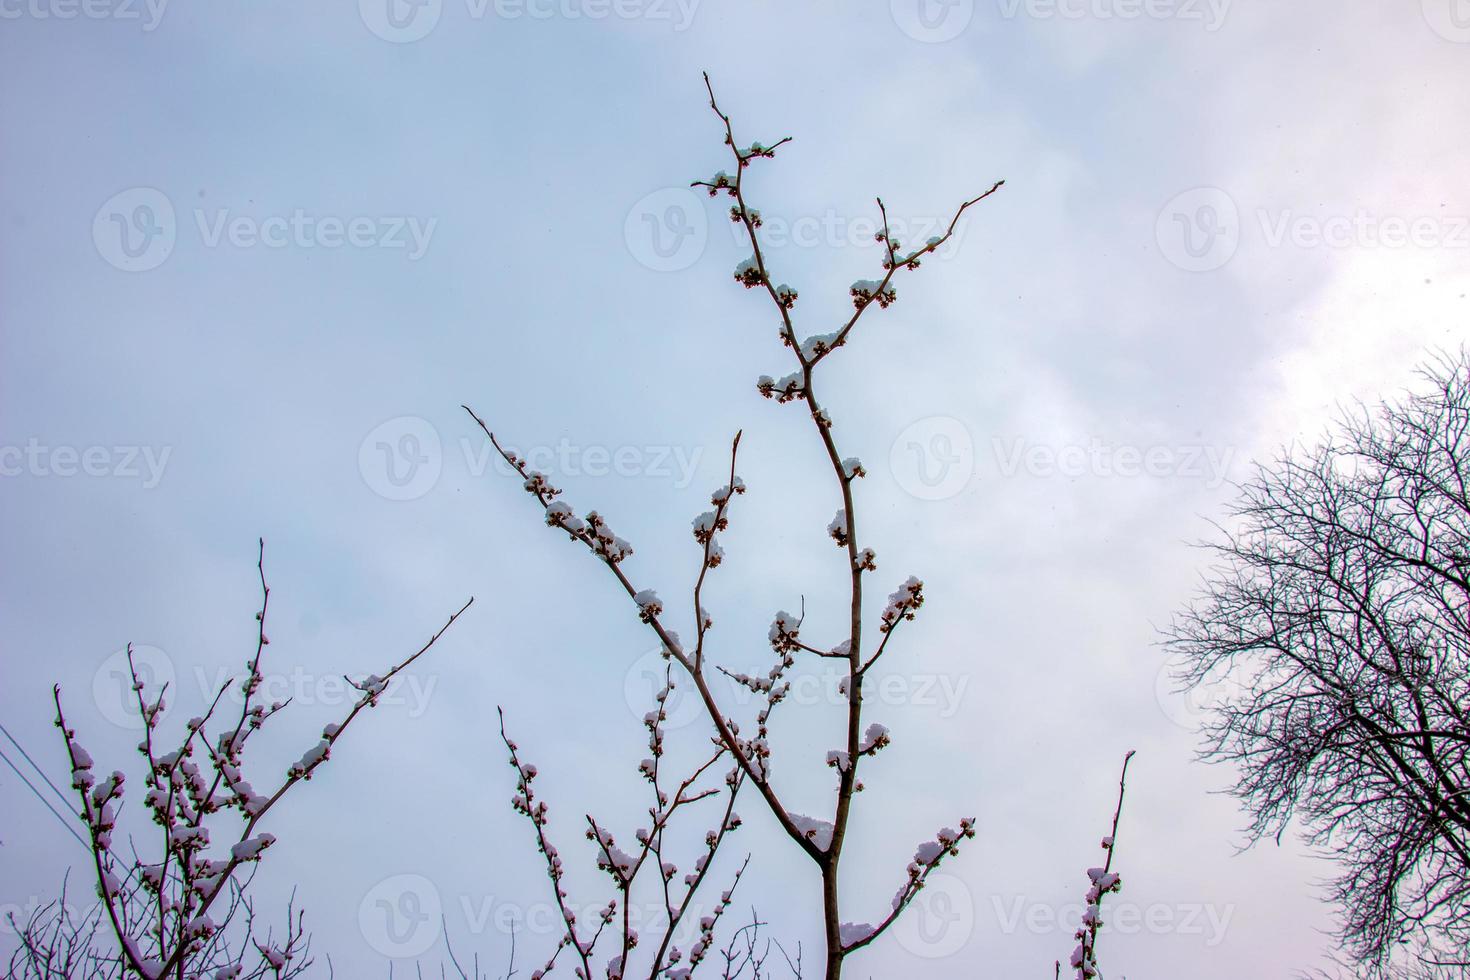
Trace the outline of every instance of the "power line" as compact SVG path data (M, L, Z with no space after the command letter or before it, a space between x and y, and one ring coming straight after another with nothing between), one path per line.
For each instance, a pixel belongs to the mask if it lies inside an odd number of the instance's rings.
M90 849L89 845L82 838L70 821L65 818L52 805L36 788L25 775L0 748L0 757L16 774L33 794L56 818L71 835L85 848Z
M15 747L32 767L41 777L51 789L64 808L69 809L72 804L69 798L63 793L58 788L41 767L18 742L3 724L0 724L0 731Z

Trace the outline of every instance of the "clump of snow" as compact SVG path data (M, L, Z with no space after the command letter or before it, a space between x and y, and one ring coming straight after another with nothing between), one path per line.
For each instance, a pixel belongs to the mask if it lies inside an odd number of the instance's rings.
M776 399L779 403L783 404L800 399L805 398L802 374L798 372L794 372L777 380L768 375L761 376L757 382L757 388L763 397Z
M903 619L912 620L916 609L922 606L924 599L922 592L923 584L921 580L911 576L894 592L890 594L888 604L881 616L880 632L887 633Z
M838 509L834 517L827 527L827 532L839 546L845 547L848 543L847 520L847 513L845 509Z
M874 280L858 280L851 285L850 290L856 308L861 309L876 299L881 308L886 308L896 300L896 289L891 285L884 287L882 282Z
M330 754L331 740L324 738L310 749L295 763L290 767L289 774L295 777L308 777L313 769L327 759Z
M868 727L859 751L864 754L871 754L888 745L891 741L889 730L883 724L873 723Z
M826 333L828 334L815 335L802 342L801 353L807 360L823 356L842 343L839 332Z
M734 273L735 280L748 288L758 286L766 281L754 254L738 264Z
M262 852L275 842L275 837L267 832L247 839L233 845L231 849L231 858L237 862L246 862L258 860Z
M800 625L800 621L795 616L784 610L780 610L775 616L768 632L768 639L773 649L780 654L797 650Z
M833 824L819 819L792 812L788 816L792 823L803 836L814 843L821 850L828 850L831 845L834 828Z
M664 607L656 592L650 589L646 589L635 593L634 600L639 607L640 620L645 623L650 623L663 612Z

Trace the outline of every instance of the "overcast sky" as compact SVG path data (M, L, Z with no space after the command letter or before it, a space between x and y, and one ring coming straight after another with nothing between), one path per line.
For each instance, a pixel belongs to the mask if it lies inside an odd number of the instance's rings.
M607 900L578 827L589 810L629 834L638 816L652 643L603 568L543 526L533 503L489 457L462 401L555 475L574 507L601 509L638 552L624 567L639 585L682 596L698 563L688 524L723 480L730 437L743 427L742 497L708 598L721 662L759 667L772 613L806 603L810 636L839 638L843 562L823 531L839 501L803 410L759 399L755 378L792 369L767 306L731 279L741 248L720 202L685 189L729 163L698 74L709 69L741 142L796 139L749 175L777 279L798 287L801 331L830 331L848 308L847 284L879 273L872 223L878 194L908 242L926 239L962 199L1007 180L821 371L840 446L869 470L856 492L879 598L911 573L924 579L929 603L896 641L869 715L894 730L894 744L869 765L845 865L845 917L881 917L917 842L971 813L981 832L899 928L851 963L854 977L1044 977L1064 957L1125 750L1138 749L1117 847L1125 888L1101 955L1111 977L1281 977L1321 961L1331 920L1314 884L1330 870L1289 839L1244 853L1229 771L1192 762L1198 705L1171 694L1156 631L1198 584L1203 539L1253 461L1323 429L1338 403L1402 389L1429 347L1461 342L1470 288L1470 11L1455 0L1352 5L1330 0L865 0L804 5L677 0L366 0L333 4L0 0L0 616L0 721L58 783L66 778L48 694L54 681L100 767L135 766L116 673L125 642L175 688L174 726L252 651L256 536L264 536L272 591L268 683L296 701L260 742L259 787L346 709L338 677L381 669L412 650L471 594L473 610L270 820L261 896L296 891L339 976L386 975L389 957L438 965L449 938L500 963L517 926L523 966L551 950L547 890L493 725L497 704L534 763L582 906ZM817 878L751 797L720 867L755 852L737 907L757 906L772 935L818 958ZM87 854L8 768L0 771L0 905L21 909L51 895ZM819 675L777 726L776 781L803 813L828 808L839 716ZM698 749L703 723L686 709L671 739Z

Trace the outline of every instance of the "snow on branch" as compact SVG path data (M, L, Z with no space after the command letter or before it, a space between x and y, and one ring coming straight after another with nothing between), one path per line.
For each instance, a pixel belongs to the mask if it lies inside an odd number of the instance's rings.
M785 376L762 375L755 386L761 395L782 404L804 403L816 437L815 451L830 463L838 501L827 535L845 553L850 617L846 637L832 647L809 645L801 636L801 618L778 612L767 635L777 661L763 672L733 671L717 666L719 674L759 695L754 734L748 738L717 699L706 668L707 634L714 621L703 602L708 573L726 561L719 539L730 529L729 502L746 489L734 474L740 435L732 443L729 480L711 496L712 508L693 519L692 533L702 553L692 606L696 642L690 651L666 621L673 613L656 591L635 584L626 569L633 548L606 528L606 522L594 512L582 517L556 498L560 491L502 447L484 421L465 407L499 453L522 476L526 490L542 505L547 523L585 546L601 559L632 602L638 618L654 632L667 659L681 667L713 727L717 747L730 754L742 780L748 780L789 838L813 861L823 880L822 914L826 941L826 978L839 977L844 956L874 940L903 909L939 861L957 852L959 840L973 835L973 821L963 821L958 831L944 830L918 853L888 917L874 927L841 919L836 884L854 795L864 787L857 775L860 763L890 743L888 729L863 721L863 677L883 654L899 623L912 618L923 602L922 581L911 577L891 597L877 624L878 641L865 649L863 575L877 569L876 551L860 542L854 486L867 473L857 457L839 451L832 416L818 398L815 372L820 363L850 341L854 329L868 308L888 308L898 297L894 279L900 270L917 270L923 258L949 240L965 211L997 192L1003 181L959 206L944 233L909 251L892 237L883 200L877 201L883 224L876 238L885 245L879 277L857 281L847 290L853 304L836 329L799 338L793 318L799 290L776 279L761 240L762 216L746 199L750 163L772 158L788 141L740 143L729 115L720 108L707 74L704 79L711 109L719 119L731 164L692 185L730 200L729 218L744 229L750 252L739 258L732 276L743 289L765 295L780 320L779 337L796 362ZM789 675L802 651L847 665L838 687L847 701L843 742L826 756L839 778L830 812L817 817L796 813L785 807L772 782L768 720L790 689ZM589 820L590 839L599 847L601 864L620 886L641 866L637 850L619 850L612 836Z
M113 838L128 783L122 770L98 779L93 758L65 717L60 685L52 688L57 720L71 761L72 781L89 838L103 929L92 928L84 934L69 927L67 942L83 946L92 962L117 964L129 974L147 978L174 976L229 978L294 977L311 965L301 914L288 906L284 936L257 935L247 891L255 869L277 839L258 825L277 804L330 758L332 748L362 711L375 706L390 681L428 651L474 600L467 602L416 652L377 675L352 685L360 693L342 720L326 726L321 735L266 793L257 791L245 775L245 751L252 736L286 706L259 702L270 592L264 573L262 540L257 563L262 602L255 616L255 644L243 679L224 682L203 714L188 720L178 742L165 751L159 727L168 695L167 685L155 695L148 695L129 644L126 650L136 711L144 726L138 751L147 762L138 804L159 830L158 848L146 858L133 845L128 856L119 853ZM239 714L216 725L226 692L236 685L242 697ZM94 938L116 944L107 952L92 944ZM27 940L26 950L41 948Z
M674 942L680 925L687 919L725 838L743 823L733 808L746 775L739 766L725 770L721 778L712 778L729 750L717 742L712 756L668 789L664 769L666 707L676 685L668 667L663 688L655 696L655 707L645 717L650 755L638 764L638 773L651 785L653 801L647 812L648 825L634 829L632 848L621 847L612 831L587 814L585 838L594 844L596 867L610 876L615 894L600 911L594 928L580 931L563 884L565 869L559 852L549 838L549 806L538 798L533 784L539 770L521 759L518 745L506 733L504 711L500 710L500 732L518 781L511 805L533 825L537 849L543 855L562 922L561 938L543 967L530 975L535 979L550 973L564 951L571 949L578 977L592 977L600 940L611 927L613 951L603 966L607 980L620 980L631 973L631 956L642 940L631 917L633 893L642 875L661 898L666 919L647 968L646 977L688 977L715 947L714 933L750 861L748 856L710 911L698 919L698 937L684 950ZM683 875L667 853L665 833L680 810L717 796L725 799L714 826L705 832L703 848Z
M1109 894L1120 892L1122 885L1121 878L1112 868L1114 858L1117 832L1125 794L1127 767L1136 752L1130 750L1125 756L1119 781L1118 796L1110 834L1102 839L1101 845L1107 856L1103 866L1088 868L1087 875L1089 882L1081 925L1074 935L1078 942L1069 960L1070 967L1075 970L1075 980L1094 980L1101 976L1097 961L1097 935L1103 923L1102 912L1103 899ZM1061 963L1057 961L1054 972L1060 975Z

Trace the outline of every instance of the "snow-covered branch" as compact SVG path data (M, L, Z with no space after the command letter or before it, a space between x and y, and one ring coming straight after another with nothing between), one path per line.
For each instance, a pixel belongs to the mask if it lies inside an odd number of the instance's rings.
M1135 753L1130 750L1125 756L1119 781L1118 796L1110 833L1100 842L1107 856L1103 866L1088 868L1087 873L1089 882L1081 924L1075 935L1078 943L1069 960L1070 967L1075 970L1075 980L1092 980L1101 976L1097 960L1097 940L1098 932L1103 923L1102 912L1103 899L1109 894L1120 892L1122 885L1121 877L1113 869L1118 828L1124 799L1128 765ZM1060 973L1059 960L1055 972Z
M117 950L95 955L118 964L124 975L155 979L166 976L213 977L217 980L295 976L310 963L301 914L289 907L284 937L260 936L254 928L254 912L246 893L256 867L276 839L258 826L283 797L329 759L332 748L362 711L375 706L390 682L427 652L469 606L471 599L414 653L385 672L351 684L359 693L343 719L329 725L269 793L258 793L244 775L245 750L250 738L286 704L259 702L270 590L265 578L262 541L257 563L262 599L255 617L255 642L244 679L222 684L204 713L189 720L174 747L164 752L160 743L160 726L168 690L148 695L129 644L127 651L132 688L144 733L138 749L147 764L140 804L158 830L160 841L154 856L120 855L113 840L125 794L126 776L120 769L99 778L93 758L65 717L60 686L52 688L57 724L65 741L82 822L86 823L102 916ZM238 684L242 705L237 718L210 734L227 690Z
M751 253L734 268L735 282L764 294L779 317L781 342L794 355L796 370L778 379L765 375L756 383L759 393L780 403L803 402L834 477L840 501L827 533L846 556L849 614L845 640L828 649L800 639L800 619L782 611L776 617L768 637L777 662L763 674L717 669L722 675L764 697L751 738L741 737L739 723L717 702L707 678L708 634L714 621L704 604L708 573L725 561L719 538L730 529L730 502L747 489L735 472L741 435L733 438L728 481L711 497L712 509L693 519L693 534L703 553L693 595L694 647L687 651L665 620L670 613L656 590L635 586L624 566L633 546L613 533L596 510L579 517L546 477L503 448L487 425L466 405L468 412L541 505L547 523L583 545L604 563L631 599L639 620L654 632L666 657L685 670L716 733L716 743L731 755L739 772L756 788L776 822L816 865L822 877L827 980L838 978L845 955L871 942L900 914L938 861L956 852L959 840L973 835L973 821L962 822L960 831L942 831L934 843L921 848L891 911L877 927L843 924L836 884L854 795L862 789L858 767L890 742L888 729L863 719L863 680L885 653L897 626L913 616L924 600L921 580L911 577L892 594L877 623L878 641L865 651L863 578L877 568L876 551L860 542L854 484L867 473L859 458L839 452L832 416L818 399L814 376L816 367L849 341L863 314L875 305L885 309L898 299L894 280L900 270L912 271L952 237L964 213L999 190L1002 181L959 205L944 233L910 249L893 238L883 200L877 201L883 227L876 237L884 246L880 277L853 283L847 292L853 306L836 330L799 339L794 319L799 290L776 280L761 240L762 216L747 200L746 176L753 162L772 159L790 138L741 145L730 116L720 108L707 74L704 80L712 110L720 121L733 167L692 183L714 196L727 195L731 221L743 227ZM825 755L838 782L829 818L808 816L788 810L773 786L767 721L789 689L788 675L801 652L847 664L840 688L846 700L846 721L840 746ZM589 832L602 848L603 862L617 875L623 863L595 824Z
M576 917L563 884L565 869L559 852L549 838L549 806L535 794L536 767L522 760L519 747L506 733L504 711L500 710L500 732L518 781L511 805L533 824L537 847L545 862L563 924L561 939L543 967L531 975L534 980L550 973L564 949L571 948L579 964L575 975L586 980L594 975L593 961L605 930L617 922L616 949L604 966L606 980L618 980L635 975L630 956L641 941L631 916L634 891L642 873L650 867L667 918L644 974L650 980L687 980L714 947L714 932L750 862L748 856L712 908L698 919L698 937L684 950L675 943L675 935L691 911L726 836L740 827L741 821L734 809L745 775L739 765L726 771L721 782L705 780L729 751L716 741L713 754L667 792L664 779L664 728L668 701L676 686L670 669L644 724L649 733L649 756L639 763L638 772L652 787L653 802L648 811L649 824L633 831L634 847L625 851L611 831L589 814L585 837L594 844L596 866L611 877L616 894L602 907L594 932L578 934ZM667 859L665 835L673 818L684 808L722 795L725 799L716 825L705 832L703 850L681 877L679 866Z

